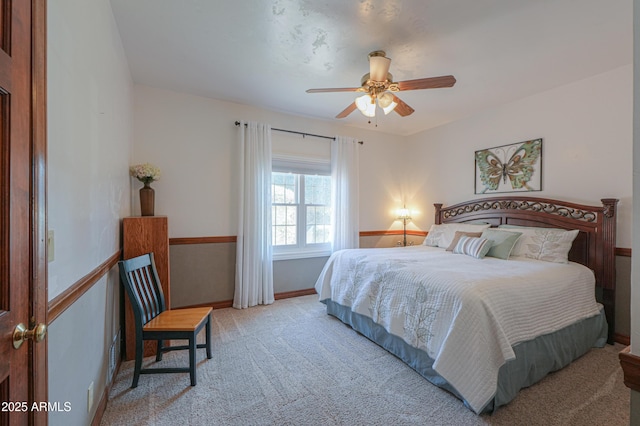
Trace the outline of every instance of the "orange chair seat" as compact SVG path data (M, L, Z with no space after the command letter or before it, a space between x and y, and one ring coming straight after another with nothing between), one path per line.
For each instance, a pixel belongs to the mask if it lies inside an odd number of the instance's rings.
M143 331L185 331L189 330L194 331L204 322L212 311L212 307L205 307L201 308L195 308L175 309L164 311L143 326Z

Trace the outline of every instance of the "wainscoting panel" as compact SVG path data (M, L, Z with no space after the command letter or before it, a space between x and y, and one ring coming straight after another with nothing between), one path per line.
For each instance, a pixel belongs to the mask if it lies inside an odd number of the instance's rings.
M234 295L235 278L236 244L224 242L220 243L170 244L171 302L173 308L198 305L204 303L222 302L232 300ZM274 293L286 293L313 288L317 279L328 257L274 261Z
M626 336L630 336L631 332L630 325L630 304L631 272L631 257L623 256L616 256L616 272L615 325L616 334Z
M233 299L235 280L236 243L221 243L170 244L171 307L175 308L213 302L224 301Z
M313 288L329 256L324 257L273 261L274 272L274 293L285 293L300 290Z
M223 302L227 303L233 299L235 280L235 262L236 244L233 237L207 237L199 238L170 239L171 302L173 308ZM312 289L328 257L274 261L274 293L287 293ZM618 249L616 259L617 288L616 293L616 335L626 337L630 336L630 297L631 249ZM360 248L387 247L396 246L403 238L402 231L365 231L360 234ZM419 246L424 241L425 233L407 233L407 241Z

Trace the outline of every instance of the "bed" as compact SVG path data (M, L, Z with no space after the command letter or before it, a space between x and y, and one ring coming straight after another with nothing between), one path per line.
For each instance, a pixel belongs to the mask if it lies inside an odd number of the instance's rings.
M316 291L330 314L394 354L432 383L453 393L476 413L492 411L512 400L520 389L532 385L549 373L567 365L591 349L612 342L614 331L616 199L602 199L602 206L589 206L549 199L526 197L493 197L445 207L435 203L435 223L425 241L428 245L398 248L341 250L331 255L316 283ZM530 256L527 250L538 235L560 236L550 247L559 246L565 240L564 258ZM486 257L465 250L470 243L492 246L498 252ZM505 257L496 242L506 235L512 242Z

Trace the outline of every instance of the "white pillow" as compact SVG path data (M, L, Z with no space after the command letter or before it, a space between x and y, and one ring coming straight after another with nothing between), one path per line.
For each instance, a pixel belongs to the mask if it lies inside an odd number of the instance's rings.
M454 239L456 231L467 232L481 232L490 227L490 224L478 224L456 223L446 223L448 224L432 225L423 243L423 245L435 247L447 248Z
M568 263L568 255L573 243L579 232L578 230L567 230L552 228L523 227L507 225L500 225L499 228L507 229L522 232L522 236L518 240L511 253L512 258L517 256L558 263Z

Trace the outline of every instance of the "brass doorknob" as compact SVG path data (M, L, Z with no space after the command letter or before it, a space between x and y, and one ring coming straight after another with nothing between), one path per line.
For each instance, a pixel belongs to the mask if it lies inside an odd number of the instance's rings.
M37 324L34 328L28 330L24 324L20 322L15 328L13 334L13 345L15 349L18 349L25 341L30 339L37 343L41 341L45 338L47 331L47 326L42 323Z

